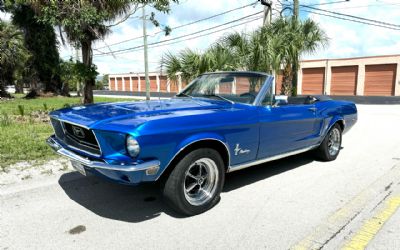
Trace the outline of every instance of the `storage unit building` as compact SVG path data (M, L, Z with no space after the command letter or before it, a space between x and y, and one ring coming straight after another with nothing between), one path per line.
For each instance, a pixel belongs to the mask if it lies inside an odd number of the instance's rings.
M330 94L333 95L356 95L356 89L358 70L358 66L338 66L336 67L332 67L331 70L332 71L331 86Z
M365 65L365 80L364 95L369 96L390 96L394 95L395 82L396 76L396 70L397 64L382 64L380 65Z

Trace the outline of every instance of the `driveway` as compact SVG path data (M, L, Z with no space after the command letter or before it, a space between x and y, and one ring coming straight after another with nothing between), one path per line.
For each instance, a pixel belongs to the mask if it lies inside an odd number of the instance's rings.
M343 247L379 249L400 249L400 187L400 105L359 105L359 120L355 127L343 137L343 148L337 160L332 162L316 162L310 154L304 154L272 162L229 174L219 204L211 210L203 214L187 218L179 216L162 202L157 185L145 185L137 187L130 187L115 185L93 177L83 178L74 172L34 185L3 188L0 207L0 249L111 249L129 248L134 249L229 249L233 248L244 249L308 249L312 248L335 249Z

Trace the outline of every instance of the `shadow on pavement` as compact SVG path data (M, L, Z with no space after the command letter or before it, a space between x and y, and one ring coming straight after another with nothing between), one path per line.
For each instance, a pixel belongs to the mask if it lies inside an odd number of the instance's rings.
M89 176L84 178L76 178L80 174L75 172L62 175L59 180L59 184L70 198L82 206L96 214L103 217L115 220L136 223L152 219L157 217L164 213L175 218L183 218L163 202L159 189L159 184L145 184L133 187L115 184L108 182L93 176ZM313 161L313 157L306 153L280 160L251 167L250 168L227 174L223 192L229 192L247 185L260 181L265 180L272 176L280 174L302 166Z
M268 179L270 177L289 171L307 164L315 160L311 153L305 153L293 156L279 160L257 165L241 170L230 173L226 175L225 185L223 191L224 192L229 192L247 185L250 185L256 182Z
M110 219L135 223L155 218L161 215L161 213L165 213L173 217L180 218L181 216L176 213L163 202L159 190L159 185L155 184L145 184L138 186L129 186L114 184L94 176L90 176L83 178L73 178L81 174L73 172L62 175L59 180L59 184L67 195L74 201L98 215Z

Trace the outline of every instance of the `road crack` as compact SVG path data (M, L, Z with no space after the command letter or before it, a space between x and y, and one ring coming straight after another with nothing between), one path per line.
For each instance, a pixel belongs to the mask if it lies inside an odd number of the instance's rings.
M341 227L333 234L318 248L316 249L320 250L323 249L326 245L338 235L345 229L347 225L351 223L361 212L362 211L359 211L354 215Z

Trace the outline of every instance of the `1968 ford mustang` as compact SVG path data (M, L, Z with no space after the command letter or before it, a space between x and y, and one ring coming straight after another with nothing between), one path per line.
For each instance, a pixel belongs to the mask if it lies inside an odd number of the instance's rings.
M50 114L55 133L46 142L58 153L71 159L72 165L84 175L88 172L122 184L135 184L160 180L164 199L178 211L187 215L199 214L209 209L217 203L224 184L225 173L311 150L322 160L329 161L336 159L341 148L342 134L349 130L357 120L357 110L354 103L342 101L335 101L323 96L309 96L285 97L273 95L273 77L263 73L251 72L219 72L200 75L172 99L140 102L103 103L67 108L55 111Z

